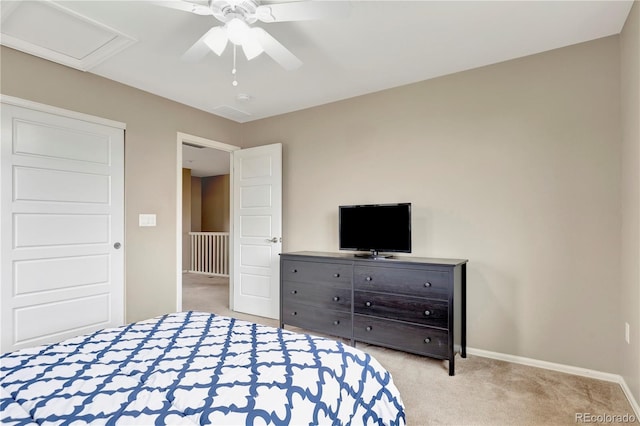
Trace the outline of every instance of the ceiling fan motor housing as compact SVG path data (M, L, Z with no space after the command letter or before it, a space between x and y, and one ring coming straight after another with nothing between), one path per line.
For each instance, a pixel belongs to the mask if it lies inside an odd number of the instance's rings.
M225 24L234 18L238 18L249 24L254 24L257 20L256 11L259 6L259 2L252 0L210 0L209 5L210 8L214 17Z

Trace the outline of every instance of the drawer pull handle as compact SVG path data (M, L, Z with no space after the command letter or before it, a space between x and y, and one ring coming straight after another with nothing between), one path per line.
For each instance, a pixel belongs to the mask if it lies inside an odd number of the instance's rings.
M427 316L431 315L431 312L429 310L425 310L424 313L425 316Z
M340 276L340 274L339 273L335 273L333 276L336 278L339 278Z
M368 276L364 279L369 282L372 281L372 277Z
M295 311L291 313L292 316L296 316L297 314L297 312Z
M368 326L364 329L366 329L366 331L372 331L372 326Z
M291 294L297 294L297 290L293 290L292 289Z
M365 305L366 307L370 307L372 306L372 302L368 301L366 303L365 301Z
M340 300L339 296L334 296L333 299L333 301L338 302Z
M429 343L431 342L431 338L428 337L424 339L424 343Z
M338 320L334 320L333 323L333 325L337 325L336 326L340 324L340 321Z
M292 269L292 273L296 273L299 271L296 269Z
M429 282L425 282L424 285L424 287L428 288L432 286L433 285Z

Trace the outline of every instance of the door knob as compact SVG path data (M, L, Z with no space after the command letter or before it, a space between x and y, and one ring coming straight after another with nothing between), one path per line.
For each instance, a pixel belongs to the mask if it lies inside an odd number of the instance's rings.
M114 247L115 249L119 249L121 247L121 243L117 242L115 244L114 242Z
M278 242L278 238L276 237L274 237L270 239L267 239L267 241L272 243L276 243Z

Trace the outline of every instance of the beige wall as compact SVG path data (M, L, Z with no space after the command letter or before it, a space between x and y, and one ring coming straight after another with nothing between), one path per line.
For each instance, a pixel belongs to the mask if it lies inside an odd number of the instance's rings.
M191 180L191 231L196 232L201 232L202 230L202 181L200 177L192 177Z
M468 258L468 342L471 347L609 372L617 372L620 347L620 132L619 61L618 36L591 42L243 125L242 130L243 145L259 145L279 141L284 143L284 250L338 250L337 207L341 204L412 201L414 256Z
M191 221L192 215L192 190L191 185L192 181L191 174L191 170L183 168L182 171L182 248L182 271L189 270L190 262L190 256L189 233L192 229L192 225Z
M206 232L229 232L230 226L229 214L230 210L230 175L219 175L221 176L202 177L202 211L201 215L202 221L202 230Z
M177 171L177 131L192 134L234 145L242 146L237 137L240 125L230 121L103 78L96 75L75 70L4 47L0 51L1 59L1 91L5 94L126 123L125 146L125 234L126 290L126 321L133 321L147 318L175 310L177 297L176 285L177 273L177 188L179 175ZM139 213L156 213L158 226L150 228L138 228Z
M636 401L640 401L640 2L636 1L628 18L621 36L621 54L622 144L622 254L621 260L622 268L621 306L622 321L630 324L631 335L630 344L623 343L621 352L622 358L622 375L635 397ZM619 325L614 332L616 334L622 329Z

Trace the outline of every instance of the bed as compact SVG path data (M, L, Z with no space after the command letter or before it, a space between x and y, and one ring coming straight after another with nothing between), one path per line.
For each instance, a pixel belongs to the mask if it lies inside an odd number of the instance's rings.
M3 424L70 424L165 425L170 424L259 425L405 425L405 415L402 401L389 373L370 355L338 341L256 324L228 317L199 312L181 312L104 330L50 345L20 350L0 356L0 419Z

